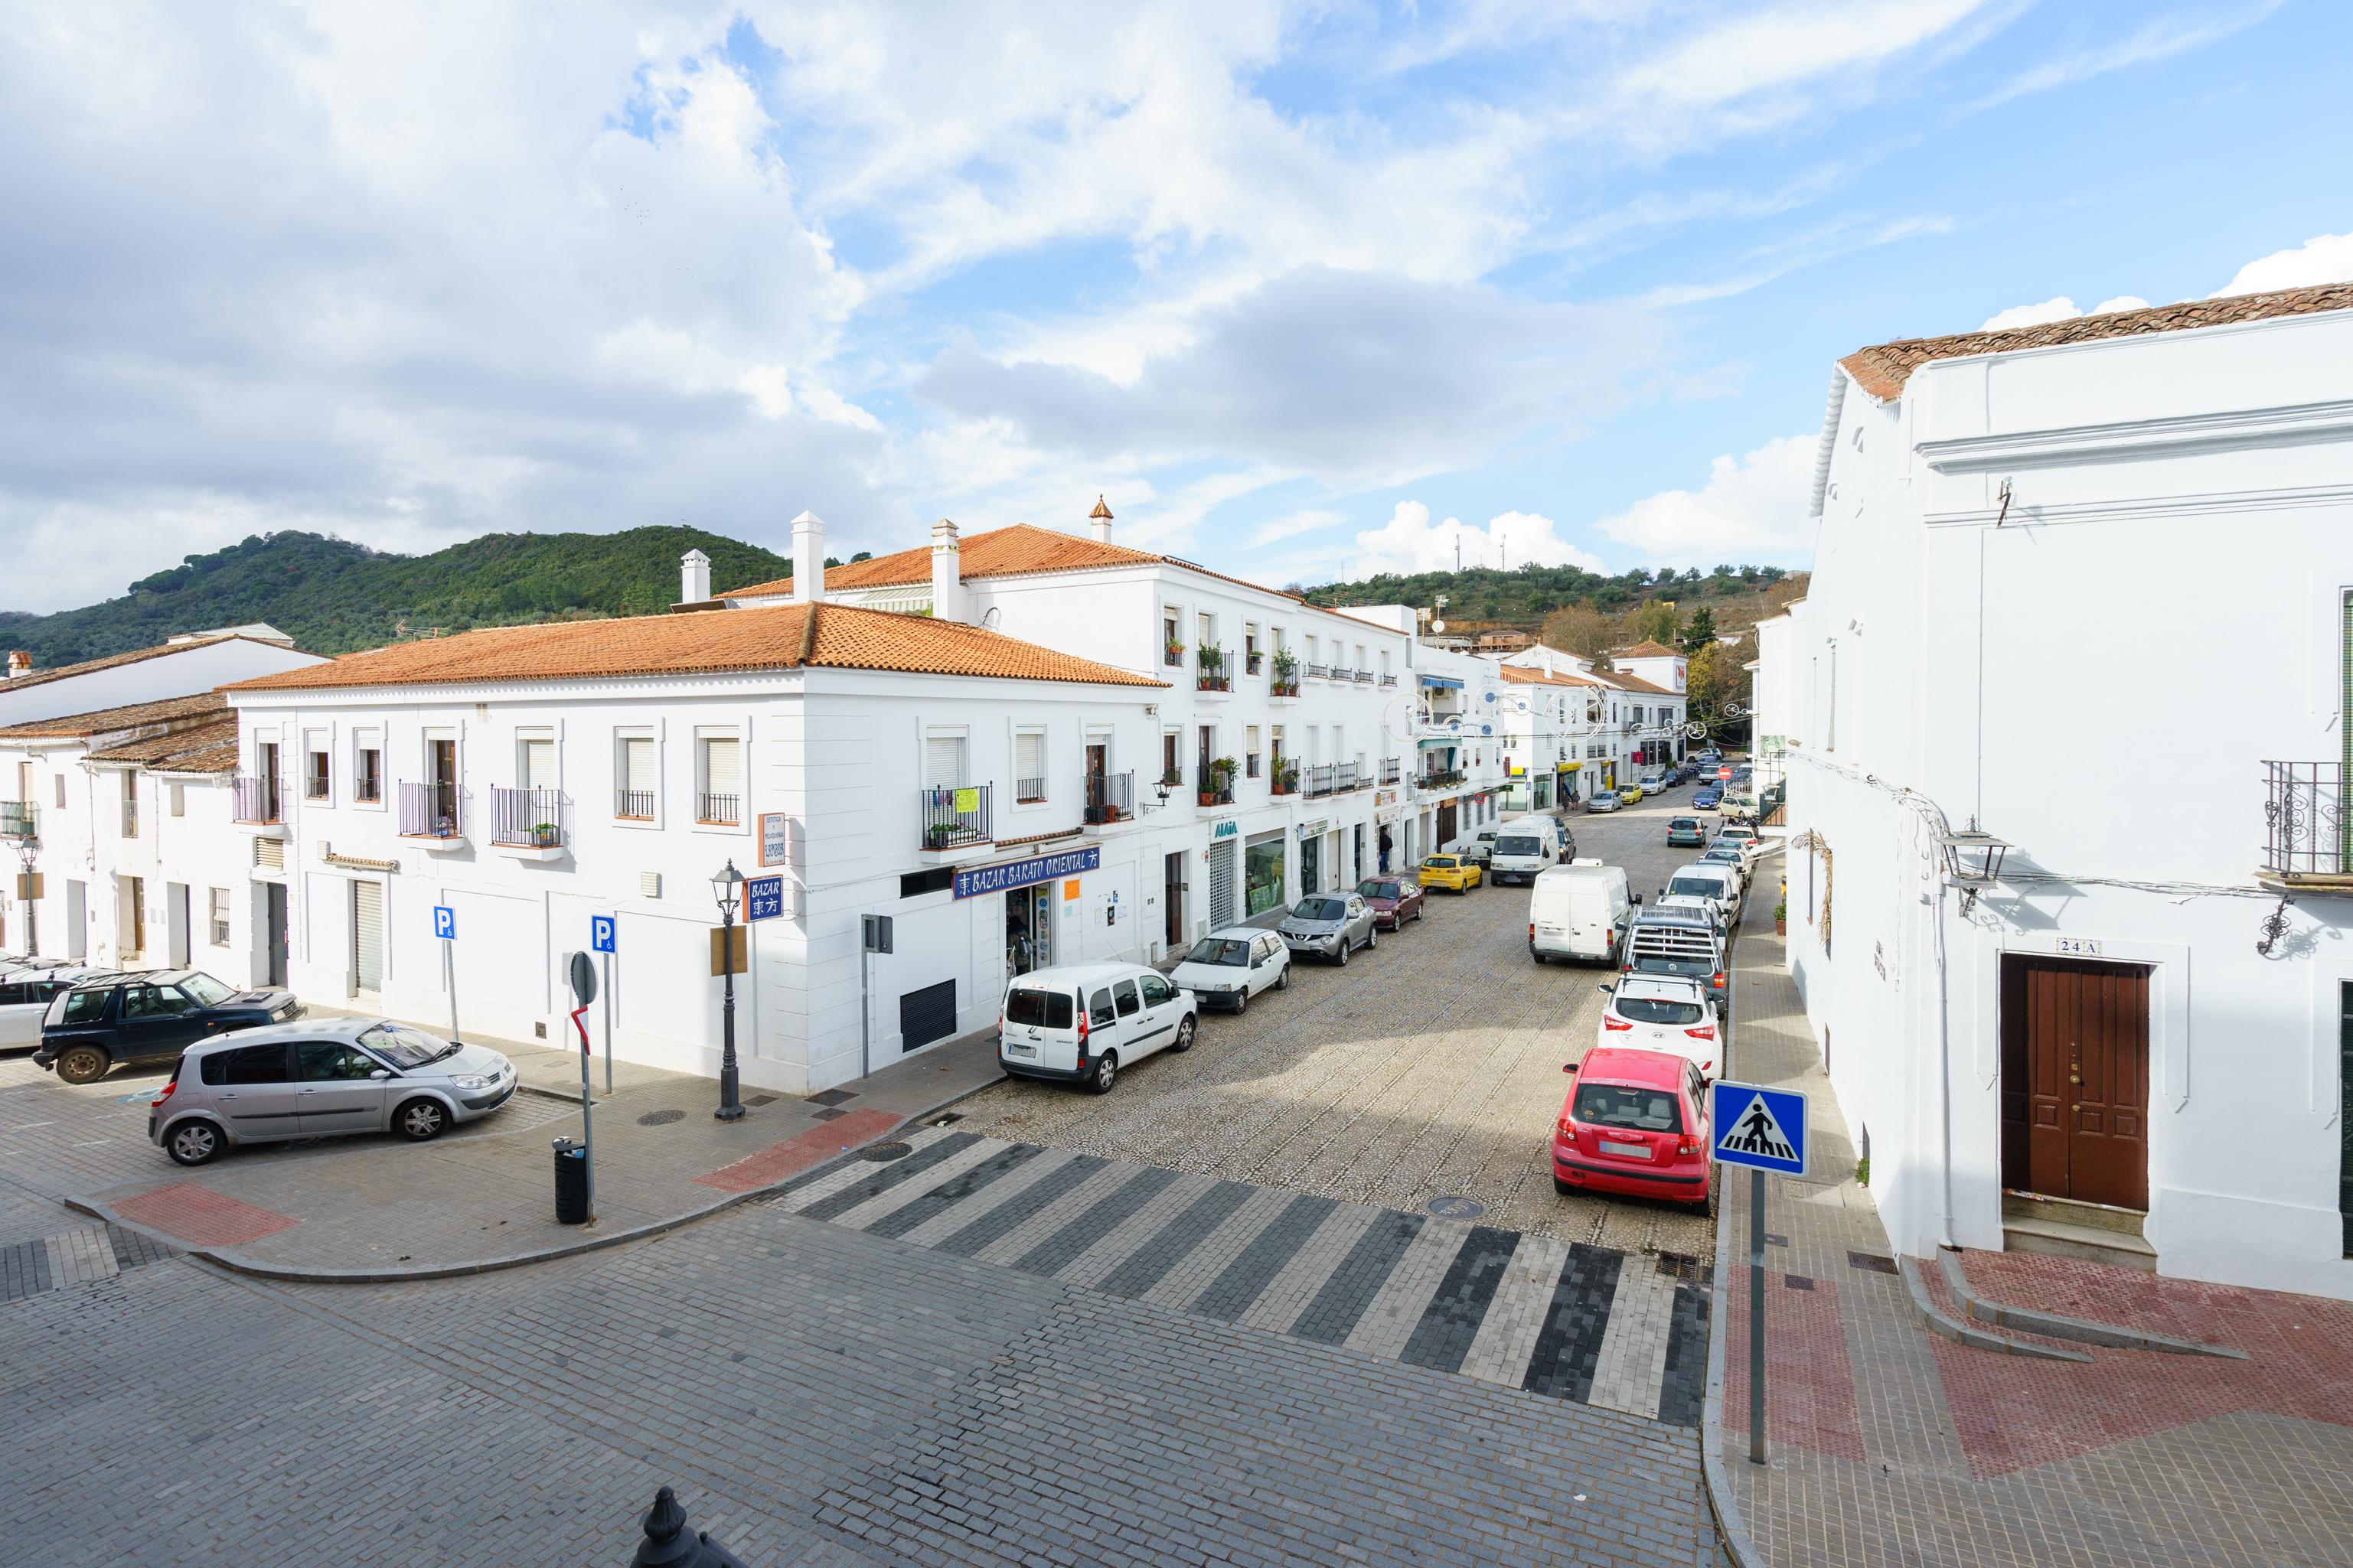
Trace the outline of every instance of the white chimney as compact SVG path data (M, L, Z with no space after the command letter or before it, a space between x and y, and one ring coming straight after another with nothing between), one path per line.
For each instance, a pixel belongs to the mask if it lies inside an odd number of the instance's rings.
M824 524L813 512L806 510L793 520L793 602L812 603L822 601L824 595Z
M1095 507L1090 515L1091 532L1096 542L1107 544L1111 542L1113 514L1107 507L1103 497L1100 493Z
M8 653L6 658L6 678L12 680L29 676L33 671L32 655L26 650L16 650Z
M936 619L961 623L966 619L965 594L961 576L960 540L957 528L951 520L940 519L934 525L932 537L931 572L933 616Z
M703 603L712 598L710 558L698 549L691 549L681 558L681 603L689 605Z

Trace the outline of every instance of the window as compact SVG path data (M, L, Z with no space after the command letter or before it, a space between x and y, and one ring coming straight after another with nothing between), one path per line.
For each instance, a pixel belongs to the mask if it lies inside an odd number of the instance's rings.
M557 752L554 738L547 736L530 736L521 740L518 761L518 776L522 788L533 791L554 791L558 786Z
M1162 781L1170 784L1181 783L1182 773L1180 761L1180 735L1176 731L1166 731L1164 735Z
M1247 777L1255 778L1261 776L1261 728L1256 725L1245 726L1245 773Z
M965 786L968 782L966 764L966 737L962 730L935 730L927 733L924 743L924 784L925 788L952 790Z
M953 867L941 867L901 875L901 894L902 899L950 890L953 885L955 873Z
M1005 1021L1009 1025L1060 1030L1071 1029L1074 1018L1074 998L1068 992L1016 988L1008 994L1005 1010Z
M328 799L331 792L330 754L327 750L314 745L308 751L305 778L305 799L316 801Z
M354 800L373 804L381 804L383 797L383 773L381 746L372 737L362 741L357 750L354 785Z
M655 814L658 782L658 754L656 740L649 736L626 736L620 740L619 781L615 815L622 819L651 821Z
M126 1019L134 1019L173 1016L194 1010L197 1005L177 987L151 984L135 984L125 987L122 1016Z
M1174 992L1167 981L1158 973L1146 973L1139 981L1144 1005L1147 1006L1156 1006L1166 1003L1172 999Z
M281 1043L248 1047L209 1054L201 1059L201 1078L207 1086L240 1086L274 1084L290 1081L286 1047Z
M1256 623L1244 623L1243 647L1245 658L1245 674L1256 675L1261 671L1261 655L1260 646L1260 631Z
M62 1012L62 1021L69 1024L89 1024L101 1021L113 994L112 987L101 987L73 992L68 997Z
M1088 1014L1091 1026L1098 1027L1114 1025L1118 1019L1109 988L1099 988L1092 993L1088 1001Z
M1591 1125L1671 1133L1683 1131L1680 1106L1672 1089L1580 1082L1577 1089L1571 1112L1571 1120Z
M121 837L128 838L136 837L139 831L139 819L136 773L126 772L121 776Z
M209 891L209 916L212 945L227 947L231 942L228 889L212 888Z
M67 780L62 773L55 777L55 807L63 811L67 806Z
M1040 803L1047 799L1046 755L1046 733L1041 728L1018 731L1014 738L1016 788L1016 801L1026 804Z
M1134 981L1124 979L1116 983L1113 988L1117 1010L1121 1016L1130 1016L1138 1013L1141 1008Z
M168 813L174 817L185 817L185 785L177 781L168 784Z
M707 824L737 825L743 821L743 785L742 746L740 736L704 736L698 741L702 784L698 799L697 820Z
M365 1053L340 1042L298 1042L295 1047L299 1081L310 1082L365 1081L383 1067Z

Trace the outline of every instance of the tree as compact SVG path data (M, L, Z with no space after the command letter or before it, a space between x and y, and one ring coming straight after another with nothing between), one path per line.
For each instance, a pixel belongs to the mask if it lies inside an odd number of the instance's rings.
M1738 742L1746 738L1747 721L1727 717L1729 709L1736 704L1745 707L1747 703L1749 679L1744 666L1754 655L1754 642L1746 637L1738 645L1727 645L1711 640L1692 653L1686 663L1686 692L1689 719L1704 726L1710 737L1719 742Z
M1715 642L1717 632L1712 609L1704 605L1694 612L1684 629L1682 646L1687 653L1695 654Z
M1673 605L1662 601L1651 601L1635 611L1627 628L1636 641L1653 641L1672 646L1677 640L1681 625L1679 614Z
M1618 627L1611 619L1587 605L1570 605L1553 611L1542 622L1540 640L1552 647L1588 658L1599 658L1618 638Z

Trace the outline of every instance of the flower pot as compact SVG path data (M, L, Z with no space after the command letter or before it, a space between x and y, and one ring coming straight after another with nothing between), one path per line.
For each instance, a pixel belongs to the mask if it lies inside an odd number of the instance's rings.
M1786 919L1777 919L1774 923L1777 937L1785 937L1787 930Z

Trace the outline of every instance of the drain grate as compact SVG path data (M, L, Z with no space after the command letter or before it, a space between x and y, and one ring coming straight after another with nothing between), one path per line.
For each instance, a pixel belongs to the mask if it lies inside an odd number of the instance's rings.
M1810 1291L1815 1289L1815 1280L1809 1277L1790 1274L1785 1276L1785 1286L1790 1289Z
M814 1103L828 1107L836 1106L856 1097L855 1092L838 1089L832 1089L809 1097Z
M1849 1251L1848 1258L1851 1268L1893 1275L1899 1273L1897 1266L1893 1258L1857 1251Z
M934 1127L944 1127L952 1125L964 1119L964 1113L949 1111L933 1120L929 1124Z
M683 1120L688 1112L678 1109L663 1109L644 1113L636 1119L638 1125L649 1127L665 1125Z
M772 1094L762 1093L744 1098L743 1103L747 1107L754 1108L765 1106L774 1102L777 1097Z
M892 1141L871 1145L860 1152L860 1158L871 1163L887 1163L908 1157L913 1152L912 1145L904 1142Z
M1428 1213L1441 1217L1470 1219L1478 1217L1484 1213L1484 1205L1468 1196L1451 1195L1430 1199L1426 1205Z
M838 1108L828 1108L813 1113L813 1120L822 1122L830 1121L849 1114Z

